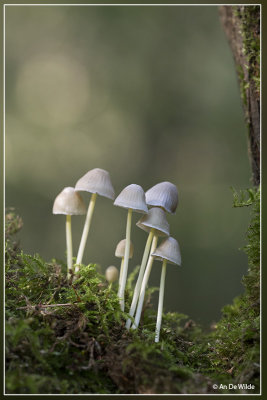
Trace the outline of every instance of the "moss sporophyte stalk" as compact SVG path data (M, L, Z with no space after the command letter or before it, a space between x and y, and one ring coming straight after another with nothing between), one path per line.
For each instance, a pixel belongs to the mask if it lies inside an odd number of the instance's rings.
M11 394L196 394L246 394L259 393L260 375L260 222L260 191L253 188L239 194L234 191L234 207L251 207L252 216L247 235L247 244L244 249L248 256L249 266L247 275L243 278L244 294L236 298L232 305L224 306L222 319L216 323L211 331L207 332L185 315L178 313L163 313L163 299L166 267L167 263L181 264L179 245L176 240L168 236L157 246L157 228L146 224L150 244L145 246L144 276L136 267L126 280L124 295L125 312L121 308L121 299L118 295L118 271L115 266L109 266L104 277L98 273L96 264L79 264L79 270L75 272L70 264L69 247L70 237L67 241L68 253L67 264L56 259L46 262L38 254L29 255L20 250L15 235L22 226L22 221L13 210L8 210L6 217L6 245L5 249L6 299L6 393ZM145 286L155 257L163 261L158 308L158 313L150 306L151 295L159 289ZM134 295L140 290L138 300L142 299L141 316L138 322L138 329L126 330L126 322L135 327L136 314L131 315L130 311ZM152 212L166 215L162 205L153 205L148 214L143 216L138 224L148 221ZM139 277L143 277L140 287L133 282ZM76 193L75 202L79 193L72 188L69 192ZM67 205L64 215L71 215ZM170 255L171 247L175 252Z

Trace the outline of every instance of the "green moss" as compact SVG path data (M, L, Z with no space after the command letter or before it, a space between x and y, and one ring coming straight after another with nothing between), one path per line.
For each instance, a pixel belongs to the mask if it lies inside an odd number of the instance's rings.
M256 385L255 394L259 391L259 208L259 193L251 189L246 197L234 194L235 206L253 206L254 213L248 233L248 243L245 249L249 258L249 273L243 280L246 290L244 295L236 299L233 304L224 308L222 317L213 333L206 333L185 315L177 313L167 313L163 315L161 343L154 343L156 313L151 307L149 300L154 288L149 289L145 303L145 309L140 329L128 332L123 328L128 315L120 310L116 285L112 289L106 282L103 276L97 273L96 265L82 266L79 278L74 282L66 280L66 265L56 260L47 263L38 255L27 255L20 251L12 236L21 226L21 220L12 213L7 217L6 258L6 391L10 394L75 394L166 393L233 393L233 390L213 389L213 383L252 383ZM126 296L126 309L129 308L136 269L128 280ZM235 393L244 393L238 389Z
M248 256L249 266L248 274L242 279L245 289L245 293L235 299L232 305L228 305L223 308L223 316L217 325L215 332L212 336L213 342L213 352L210 358L211 362L216 364L221 370L230 375L233 382L240 383L253 383L256 387L255 392L259 391L260 365L259 355L260 353L260 193L259 189L250 189L238 195L235 191L234 196L234 207L252 207L252 219L247 234L248 242L244 249Z
M248 82L253 82L257 92L259 95L260 89L260 8L259 4L254 6L239 6L233 7L234 11L234 15L239 21L238 25L243 38L243 53L247 59L247 63L245 67L248 71L248 81L244 80L244 72L240 73L239 70L239 77L241 85L241 93L245 94L244 92L250 83Z
M244 52L248 59L248 64L249 76L254 80L258 93L260 90L260 24L260 6L249 6L244 8L244 12L242 16L242 30L244 41Z
M240 85L240 90L242 102L243 102L244 106L247 106L247 90L249 86L249 83L245 81L244 72L241 66L242 65L238 65L237 67L237 71Z

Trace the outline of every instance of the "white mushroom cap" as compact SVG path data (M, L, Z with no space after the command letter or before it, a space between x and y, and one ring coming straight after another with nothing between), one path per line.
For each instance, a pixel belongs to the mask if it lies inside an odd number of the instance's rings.
M180 248L178 242L172 237L167 237L160 245L152 254L152 256L156 258L155 259L163 261L164 259L168 261L168 263L179 265L181 265L181 259Z
M162 209L158 207L154 207L149 210L147 214L141 217L141 218L136 224L138 227L146 231L146 232L150 232L151 228L154 228L155 230L156 235L161 236L168 236L170 235L170 231L169 224L166 218L165 211Z
M146 203L150 206L154 206L161 207L166 211L172 214L174 214L176 210L178 203L178 192L177 187L173 184L169 182L162 182L157 184L148 190L145 195L146 199Z
M53 209L53 214L76 215L82 215L86 213L86 207L84 202L82 198L78 192L76 192L74 188L70 187L65 187L59 194L56 198L54 202Z
M118 280L119 274L118 269L114 266L110 266L106 269L105 274L106 280L111 283L117 280Z
M125 254L126 239L122 239L117 245L115 252L115 256L119 258L123 258ZM130 241L130 249L129 258L132 258L133 256L134 247L133 246L132 241Z
M100 195L114 200L115 194L114 189L111 182L110 176L108 172L100 168L96 168L89 171L82 177L78 180L75 186L75 191L86 191L92 193L96 193Z
M114 203L115 206L119 206L127 209L131 209L134 211L142 213L148 213L148 210L145 199L145 194L141 186L140 186L136 184L130 184L121 191L121 192L115 200Z

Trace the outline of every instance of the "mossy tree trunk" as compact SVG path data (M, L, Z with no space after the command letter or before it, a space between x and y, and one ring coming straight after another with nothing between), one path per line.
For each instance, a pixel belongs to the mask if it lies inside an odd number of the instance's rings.
M220 6L219 10L223 26L229 41L233 53L239 80L241 95L245 117L248 128L249 150L251 162L253 178L253 183L258 186L260 182L260 6Z

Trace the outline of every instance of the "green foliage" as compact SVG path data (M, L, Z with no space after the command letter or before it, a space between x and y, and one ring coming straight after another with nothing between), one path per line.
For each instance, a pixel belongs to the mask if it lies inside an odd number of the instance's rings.
M234 199L233 200L233 207L242 207L254 205L256 202L259 207L260 197L260 190L258 189L249 189L241 191L238 193L232 186L233 195ZM256 218L259 217L257 213Z
M260 192L251 188L246 193L234 194L234 207L250 206L254 210L248 233L248 242L244 249L248 255L249 263L248 275L243 279L245 293L223 309L223 316L212 332L206 333L185 315L177 313L165 313L163 317L160 343L154 343L156 312L151 308L150 295L158 288L150 288L146 296L140 329L128 332L124 327L128 315L120 310L116 285L110 286L97 271L97 265L82 265L77 279L66 280L66 265L56 260L47 263L38 255L31 256L20 251L12 236L21 226L21 220L12 213L8 213L6 235L6 393L11 394L88 394L92 393L107 394L134 393L139 394L166 393L234 393L234 391L212 389L213 383L251 383L256 385L255 394L259 389L259 231ZM129 309L134 287L133 283L138 271L138 266L128 280L126 294L126 309Z
M23 225L22 220L19 216L14 213L14 209L9 207L6 211L5 220L5 256L6 262L7 264L11 258L16 254L16 251L18 247L18 243L16 239L14 237L17 232L21 229Z
M134 393L150 391L157 393L163 389L165 393L171 392L178 393L183 392L183 385L191 380L193 373L187 363L186 353L189 341L186 341L188 326L184 329L179 325L188 317L177 314L165 314L161 345L154 343L156 313L150 308L149 301L151 294L158 288L149 288L145 303L147 309L142 322L142 332L136 331L127 332L123 326L128 315L120 310L116 287L112 288L96 270L96 266L91 264L81 267L78 279L66 281L66 265L61 265L55 260L47 264L39 255L29 256L18 250L6 263L6 393L30 394L39 393L77 394L82 393ZM128 281L128 288L126 299L130 299L132 295L131 285ZM153 364L156 380L151 383L151 368ZM192 392L197 389L192 384Z
M245 293L234 300L233 305L228 305L223 308L223 317L217 325L214 333L211 338L213 341L213 351L210 357L211 363L217 368L221 368L226 374L230 375L232 382L241 383L253 383L256 387L256 393L259 389L260 365L259 355L260 353L260 189L250 189L239 194L234 193L234 207L241 207L252 206L252 217L247 234L248 242L244 249L248 256L249 266L248 274L242 279L245 289Z

